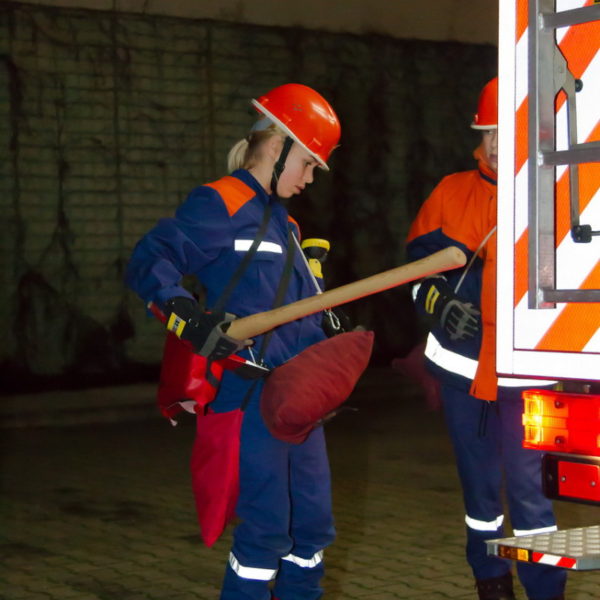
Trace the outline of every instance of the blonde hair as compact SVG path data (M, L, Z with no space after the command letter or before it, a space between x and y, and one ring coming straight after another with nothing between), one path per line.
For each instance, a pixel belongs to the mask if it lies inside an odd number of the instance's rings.
M261 149L263 142L276 135L284 138L286 134L274 124L270 124L267 128L261 130L253 131L245 138L238 141L230 150L227 157L227 168L229 173L241 168L247 169L253 167L261 157Z

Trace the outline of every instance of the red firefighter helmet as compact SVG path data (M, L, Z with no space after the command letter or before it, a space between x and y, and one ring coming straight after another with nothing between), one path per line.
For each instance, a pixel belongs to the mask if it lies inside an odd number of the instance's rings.
M338 143L341 132L341 128L338 118L330 104L317 92L311 88L301 84L290 83L275 88L252 102L257 111L266 116L306 150L317 160L322 168L328 170L327 161L331 153Z
M498 79L496 76L484 86L480 94L478 103L477 112L474 116L471 128L481 130L493 129L497 128L498 116Z

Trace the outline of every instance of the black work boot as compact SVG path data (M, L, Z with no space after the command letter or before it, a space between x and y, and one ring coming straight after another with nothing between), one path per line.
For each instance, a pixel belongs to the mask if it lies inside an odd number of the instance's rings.
M479 600L516 600L513 590L513 583L512 574L509 572L502 576L480 580L476 580L476 587L478 594Z

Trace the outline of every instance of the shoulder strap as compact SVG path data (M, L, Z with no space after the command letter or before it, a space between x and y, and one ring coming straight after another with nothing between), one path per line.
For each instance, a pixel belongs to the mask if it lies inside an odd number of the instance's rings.
M223 310L233 291L239 282L241 277L256 253L260 244L264 238L272 212L272 207L269 202L264 210L262 222L252 243L227 285L215 303L212 308L212 312L219 312Z
M293 268L295 249L295 244L292 238L295 237L290 227L288 227L288 239L286 259L281 278L275 296L274 302L272 308L280 307L283 302ZM260 364L265 355L267 347L274 332L273 328L264 335L258 357L258 363ZM255 379L247 391L243 399L240 408L244 412L259 380Z
M279 284L276 292L272 309L277 308L282 305L289 283L290 278L294 261L295 249L295 245L293 241L294 235L290 227L288 227L288 239L286 259ZM274 330L272 329L264 335L259 355L259 362L264 358L265 352Z

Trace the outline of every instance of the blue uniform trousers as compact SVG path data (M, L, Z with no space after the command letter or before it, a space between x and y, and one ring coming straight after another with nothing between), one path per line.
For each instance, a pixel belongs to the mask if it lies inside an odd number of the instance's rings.
M269 600L272 595L280 600L317 600L324 593L319 583L323 573L323 549L333 541L335 534L332 514L330 473L323 428L315 428L303 444L293 445L277 440L268 432L261 418L258 403L253 401L246 410L242 427L240 466L240 494L236 511L242 522L234 530L234 540L222 587L221 600Z
M458 471L463 491L467 528L467 559L477 580L501 576L510 570L510 562L495 556L488 556L484 540L505 537L503 525L504 506L501 492L504 486L511 524L515 535L554 527L555 523L551 502L544 495L542 488L541 465L541 452L522 448L523 432L522 418L523 406L520 388L499 388L498 400L490 403L480 400L457 388L442 385L442 396L446 418L456 457ZM531 600L547 600L563 593L567 572L558 568L527 563L518 561L516 566L519 577Z

